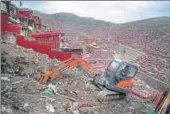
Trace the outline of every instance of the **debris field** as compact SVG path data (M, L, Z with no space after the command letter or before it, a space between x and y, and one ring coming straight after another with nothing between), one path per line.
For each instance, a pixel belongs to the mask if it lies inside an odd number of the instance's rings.
M126 114L124 113L131 114L142 114L147 113L147 110L154 110L154 105L150 101L140 98L132 94L129 95L127 99L128 101L124 100L118 101L111 101L103 103L97 100L96 93L97 95L95 88L87 86L88 76L77 70L71 71L67 70L58 78L54 80L50 80L47 84L41 84L39 81L45 72L58 65L60 61L54 59L50 59L44 54L37 53L30 49L26 49L22 47L16 45L15 42L11 42L7 41L7 42L2 43L1 54L2 52L1 59L2 63L1 67L2 69L1 84L2 110L0 111L5 114L66 114L104 114L106 113L111 114L115 113L120 114ZM139 89L141 85L138 85ZM137 88L137 86L133 88Z

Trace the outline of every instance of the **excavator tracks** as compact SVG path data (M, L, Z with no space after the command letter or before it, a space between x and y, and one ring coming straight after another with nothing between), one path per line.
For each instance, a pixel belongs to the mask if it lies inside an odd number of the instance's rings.
M105 89L103 86L96 84L92 84L94 83L90 82L86 84L86 86L95 92L97 100L100 102L105 102L117 100L122 100L126 98L126 94L120 93Z
M100 102L104 102L117 100L121 100L125 98L127 96L124 94L122 94L115 92L105 89L105 90L100 91L97 96L97 98Z

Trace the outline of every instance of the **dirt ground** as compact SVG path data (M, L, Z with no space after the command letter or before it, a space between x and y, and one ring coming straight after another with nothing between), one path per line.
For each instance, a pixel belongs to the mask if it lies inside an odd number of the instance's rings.
M51 67L57 66L58 62L57 60L49 60L45 55L37 54L31 50L27 50L21 47L19 47L13 44L3 43L1 50L1 61L2 65L1 66L2 70L1 74L1 96L2 100L1 101L2 107L1 113L4 114L147 114L148 110L153 110L154 106L150 102L140 99L136 97L131 94L127 97L128 102L124 100L117 101L101 102L97 101L97 91L87 87L86 79L88 79L88 77L81 73L77 72L70 71L66 71L57 79L48 81L48 84L42 84L38 81L44 73ZM46 89L50 88L49 85L55 86L55 90L52 94L44 93ZM82 101L86 101L90 106L86 106L82 107L80 105ZM75 103L79 103L78 107Z

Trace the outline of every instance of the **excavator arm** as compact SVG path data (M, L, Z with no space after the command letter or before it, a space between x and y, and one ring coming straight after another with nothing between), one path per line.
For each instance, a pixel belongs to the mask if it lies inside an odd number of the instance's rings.
M69 59L63 62L57 66L58 67L50 71L47 71L43 77L42 82L42 83L46 83L47 82L49 78L54 78L52 79L59 77L62 71L66 69L70 69L72 70L74 68L78 67L82 67L82 69L87 70L91 70L89 71L95 72L96 70L95 68L88 64L89 63L85 60L80 58L73 58Z

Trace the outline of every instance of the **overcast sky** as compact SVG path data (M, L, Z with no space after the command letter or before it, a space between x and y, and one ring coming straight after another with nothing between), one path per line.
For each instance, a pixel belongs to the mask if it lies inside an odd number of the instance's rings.
M170 1L24 1L22 2L23 6L21 7L24 7L40 11L42 12L51 14L52 13L66 12L73 13L79 16L84 17L90 17L101 20L110 21L114 23L123 23L127 22L132 21L143 19L160 16L169 16L170 18ZM12 2L18 6L19 6L19 1Z

